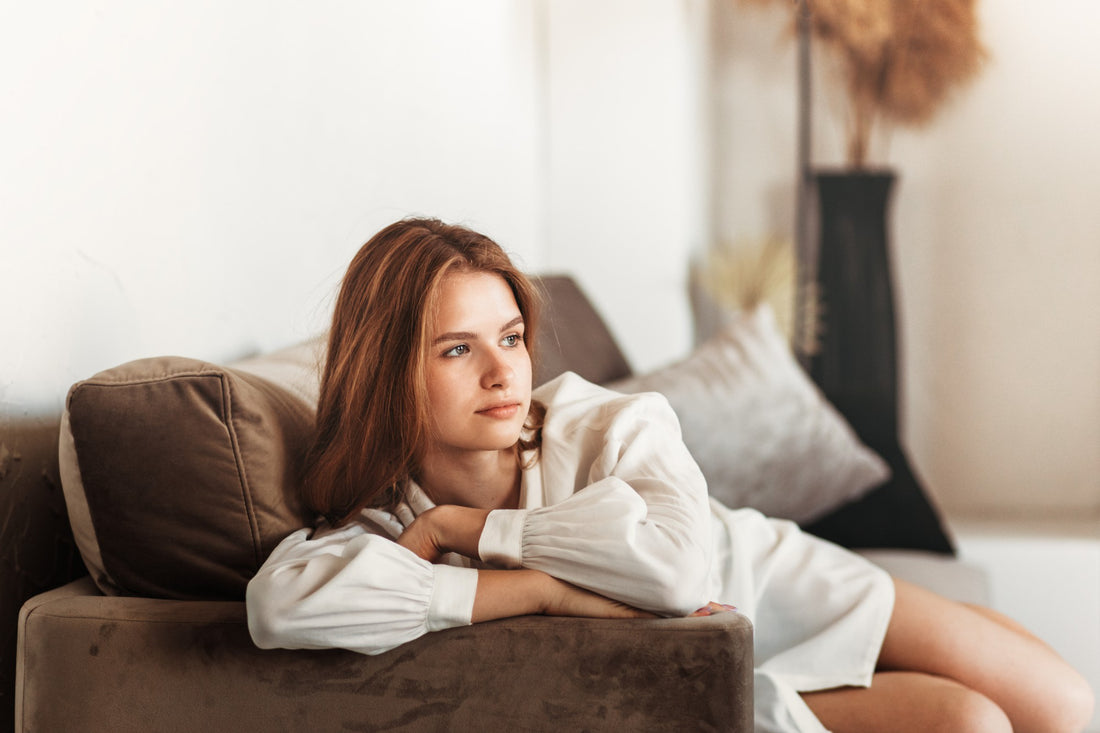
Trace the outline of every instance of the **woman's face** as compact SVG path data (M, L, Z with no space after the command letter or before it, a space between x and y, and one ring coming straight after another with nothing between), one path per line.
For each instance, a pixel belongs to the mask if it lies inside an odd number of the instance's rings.
M453 272L442 280L436 315L429 325L429 340L426 367L428 407L434 429L428 451L455 454L509 449L517 442L530 405L532 374L530 357L524 340L525 324L511 289L501 276L483 272Z

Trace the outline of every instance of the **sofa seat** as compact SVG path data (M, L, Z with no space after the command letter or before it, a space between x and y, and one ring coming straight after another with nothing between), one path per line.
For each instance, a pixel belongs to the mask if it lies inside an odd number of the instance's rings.
M869 549L856 552L885 570L894 577L925 588L945 597L959 602L989 607L991 600L991 590L987 572L978 565L953 556L916 550L900 549Z
M683 619L625 620L542 617L520 617L437 632L375 657L339 650L259 650L249 638L242 601L177 601L101 595L88 577L28 600L20 614L15 730L105 732L371 730L419 731L512 730L752 731L752 628L747 618L736 611Z

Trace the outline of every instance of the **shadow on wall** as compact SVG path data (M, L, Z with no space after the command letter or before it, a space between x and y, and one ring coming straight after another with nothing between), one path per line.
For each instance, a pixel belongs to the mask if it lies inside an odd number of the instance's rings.
M0 419L0 733L11 731L14 723L15 670L18 615L23 602L34 595L59 586L87 573L73 541L58 473L57 449L60 417L56 416L15 419L6 416Z

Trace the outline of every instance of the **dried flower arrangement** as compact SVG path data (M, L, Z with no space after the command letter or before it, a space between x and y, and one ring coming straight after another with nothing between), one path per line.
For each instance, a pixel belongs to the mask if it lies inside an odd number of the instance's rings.
M765 303L772 308L778 326L792 344L804 350L812 349L818 336L816 332L818 298L812 293L801 300L805 312L797 315L795 293L798 265L791 240L773 236L754 240L723 241L711 247L694 262L690 272L692 287L697 289L723 312L747 312Z
M978 35L978 23L975 10L976 0L804 0L812 39L819 42L838 63L840 75L846 90L848 111L847 154L849 164L856 168L866 167L871 134L876 124L889 123L916 126L927 124L956 87L975 77L987 55ZM799 0L738 0L747 5L771 5L779 1L801 12Z

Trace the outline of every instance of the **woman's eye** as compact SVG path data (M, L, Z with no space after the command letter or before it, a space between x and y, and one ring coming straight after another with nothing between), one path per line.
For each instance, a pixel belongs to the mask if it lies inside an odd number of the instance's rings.
M469 347L464 344L459 344L445 352L442 354L446 357L454 357L463 355L469 352Z
M507 346L512 347L518 346L519 344L523 342L523 336L520 334L510 334L503 339L503 341Z

